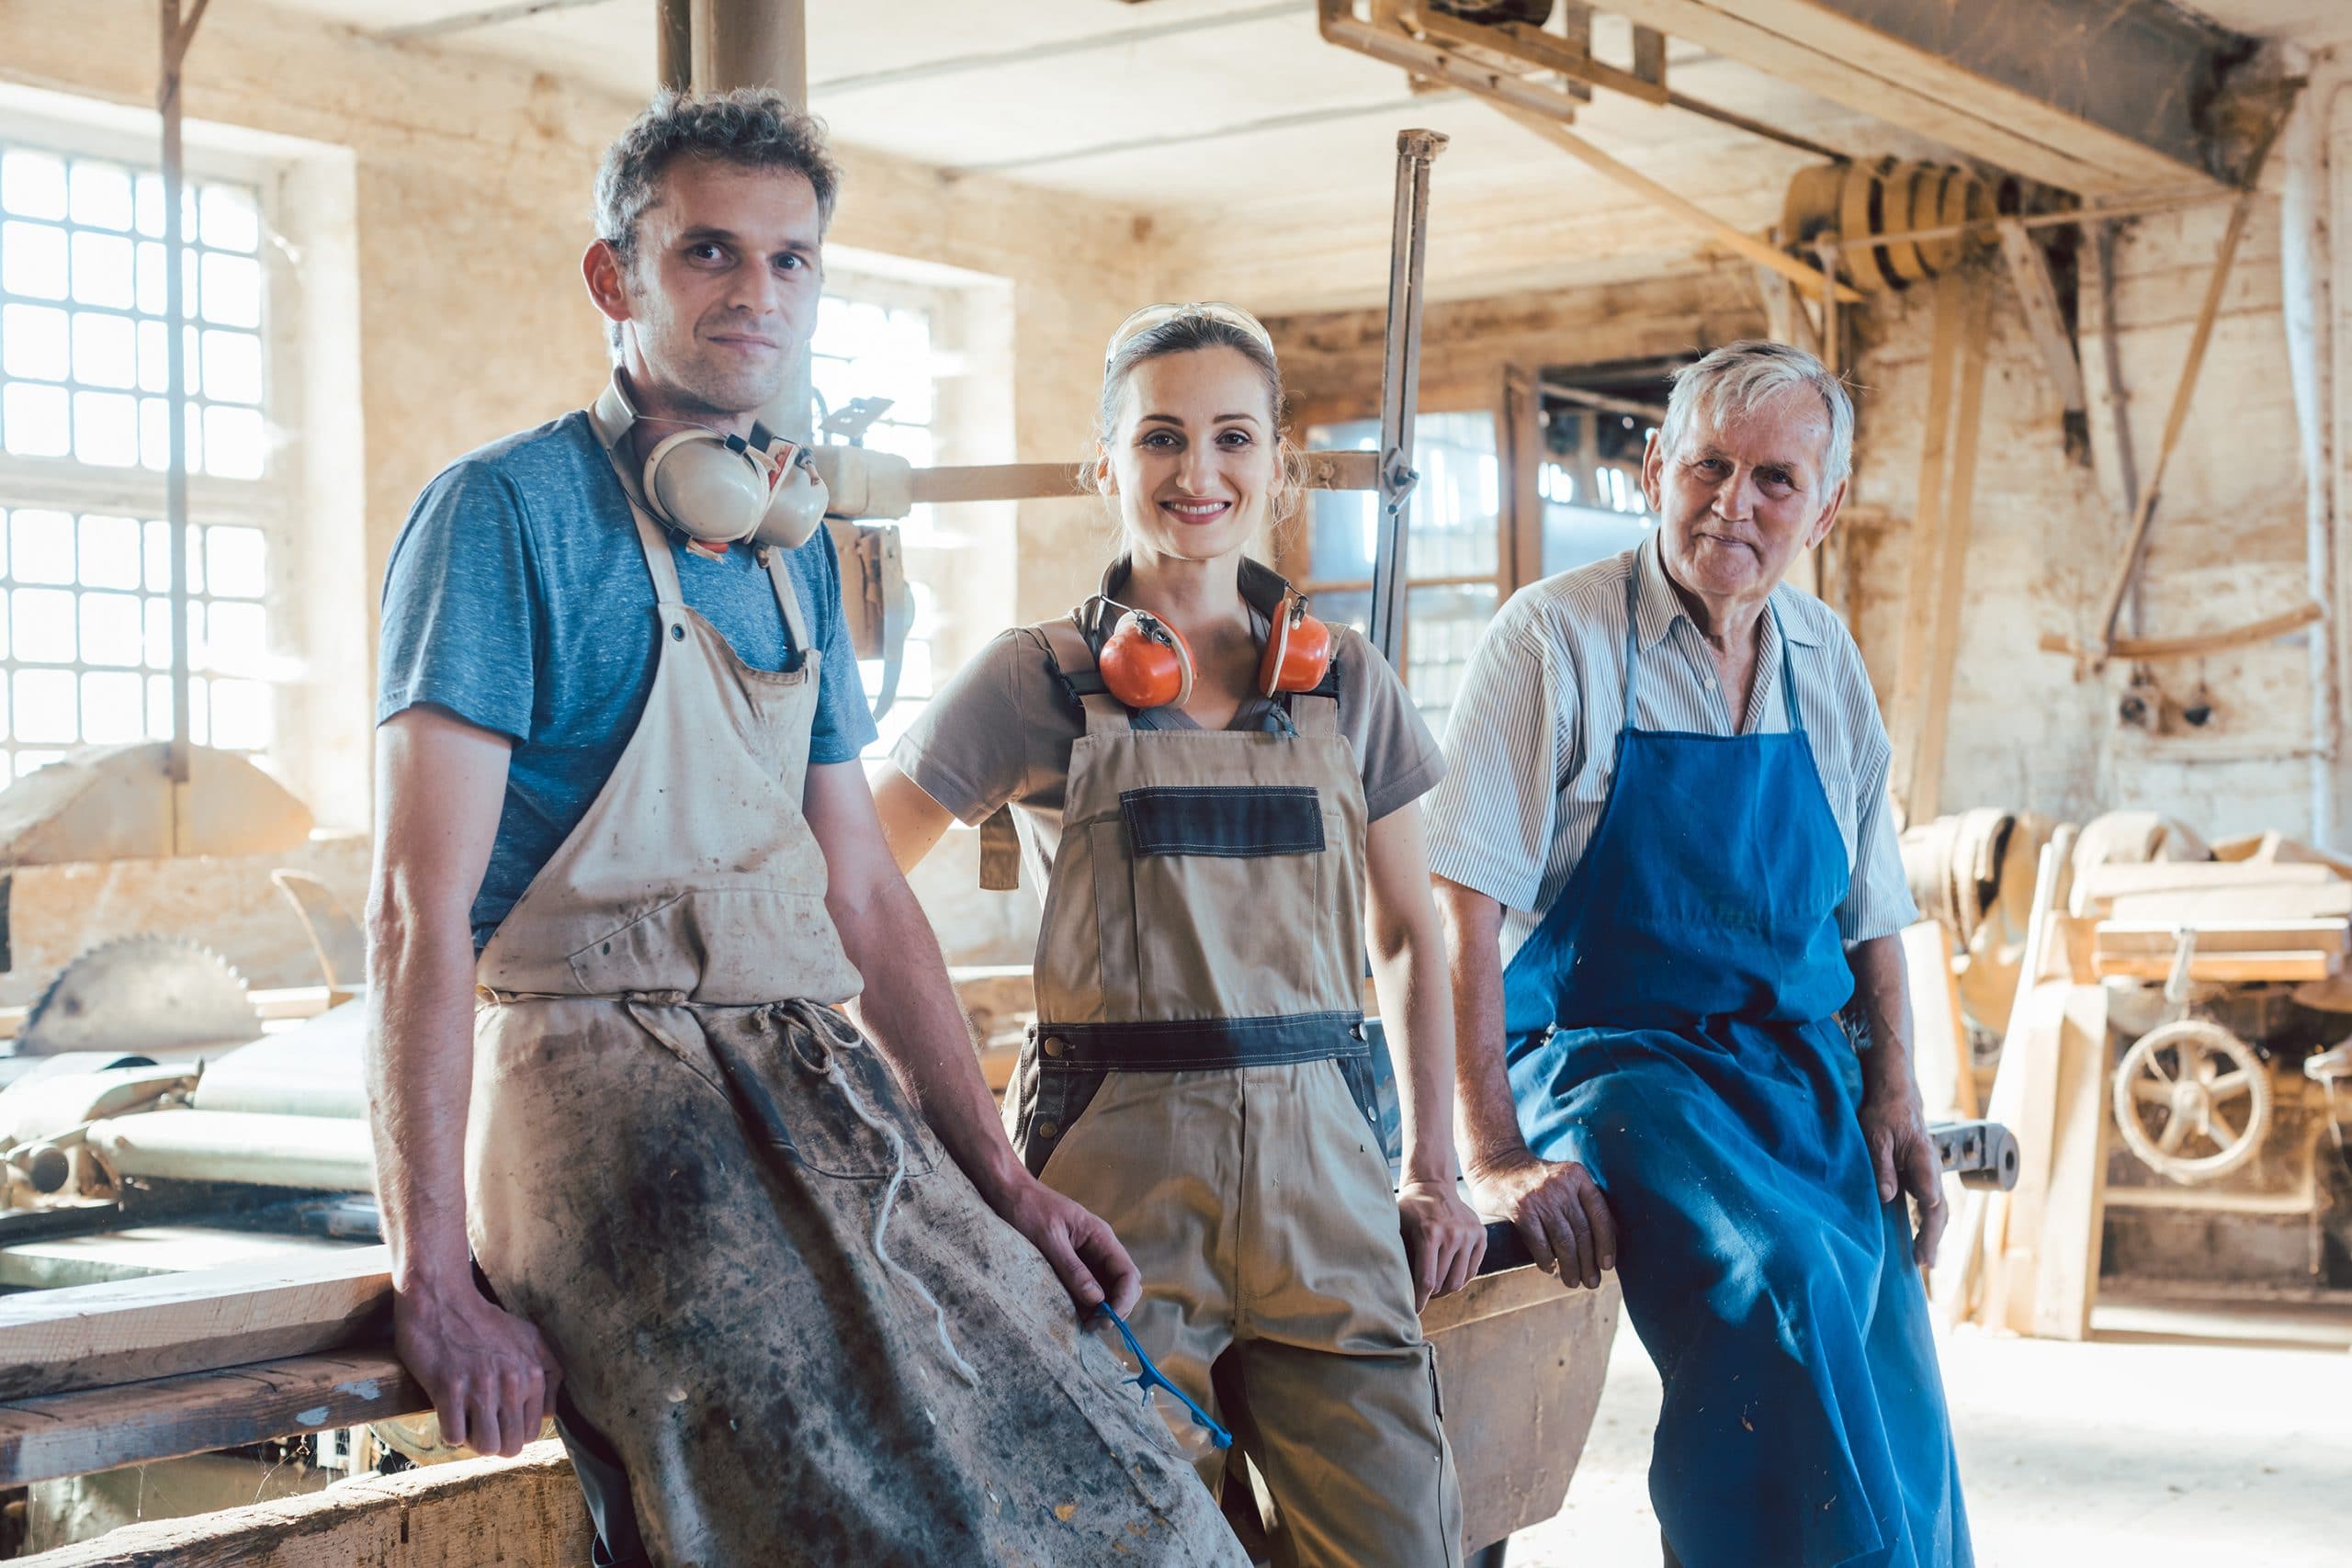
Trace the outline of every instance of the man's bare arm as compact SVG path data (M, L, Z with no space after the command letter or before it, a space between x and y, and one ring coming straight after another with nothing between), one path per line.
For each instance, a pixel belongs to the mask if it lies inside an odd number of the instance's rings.
M1914 1258L1922 1267L1932 1264L1948 1215L1942 1193L1940 1159L1928 1134L1912 1064L1912 1019L1900 936L1889 935L1856 943L1847 953L1856 982L1856 1003L1867 1025L1871 1044L1861 1054L1863 1092L1858 1113L1871 1154L1881 1201L1891 1201L1899 1190L1908 1192L1919 1207Z
M1482 1209L1512 1221L1540 1266L1555 1270L1565 1284L1598 1288L1602 1272L1614 1267L1616 1246L1613 1219L1589 1171L1580 1163L1543 1161L1529 1149L1521 1132L1505 1062L1503 986L1499 944L1503 910L1498 900L1442 876L1432 877L1447 940L1456 1026L1457 1122L1464 1173Z
M861 1023L890 1062L923 1118L989 1203L1046 1257L1082 1312L1106 1298L1123 1314L1140 1297L1140 1278L1124 1248L1099 1217L1030 1177L1004 1134L933 932L894 859L864 773L856 762L812 765L805 793L805 813L830 867L827 905L846 951L865 982L856 1010Z
M554 1402L559 1377L552 1359L536 1328L489 1303L473 1282L465 1219L464 1153L473 1051L474 964L469 910L486 868L503 804L510 749L507 740L436 709L416 706L386 722L377 736L378 852L368 900L370 1016L366 1057L379 1201L391 1254L396 1349L435 1402L447 1438L483 1451L511 1456L537 1436Z

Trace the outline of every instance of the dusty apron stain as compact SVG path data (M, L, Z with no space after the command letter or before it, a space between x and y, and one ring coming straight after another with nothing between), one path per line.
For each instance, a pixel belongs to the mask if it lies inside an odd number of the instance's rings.
M752 670L684 600L667 539L640 513L637 530L656 590L660 661L639 728L596 801L482 952L468 1158L473 1248L499 1298L541 1328L564 1369L576 1458L621 1475L648 1561L679 1568L781 1564L1238 1563L1229 1536L1163 1430L1117 1388L1115 1365L1078 1326L1068 1297L1035 1249L995 1217L918 1120L880 1057L835 1008L861 988L825 908L826 863L799 810L820 660L780 560L768 565L800 664L784 672Z

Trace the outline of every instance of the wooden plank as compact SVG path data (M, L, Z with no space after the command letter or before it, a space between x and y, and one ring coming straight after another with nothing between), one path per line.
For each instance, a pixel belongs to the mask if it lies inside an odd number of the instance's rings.
M1993 1118L2010 1127L2018 1141L2018 1179L2001 1205L2001 1223L1987 1232L1985 1292L1979 1321L2027 1332L2037 1289L2036 1273L2046 1218L2054 1145L2065 1011L2074 983L2063 978L2041 981L2021 991L2023 1029L2014 1030L2006 1044L1996 1092L1996 1104L2002 1081L2014 1078L2016 1092L2008 1108Z
M2202 861L2105 863L2088 868L2085 874L2085 908L2095 912L2098 906L2119 897L2154 893L2200 893L2245 888L2274 887L2290 897L2289 890L2314 887L2340 880L2333 868L2318 863L2289 864Z
M1915 793L1918 731L1922 721L1934 618L1936 564L1940 558L1953 373L1959 352L1962 280L1947 275L1934 283L1932 332L1916 507L1909 536L1905 600L1894 683L1889 705L1893 748L1893 792L1906 807L1906 822L1922 825L1934 817L1908 808Z
M2352 945L2352 925L2343 919L2317 919L2222 923L2141 921L2103 923L2096 928L2096 950L2101 958L2137 955L2169 955L2175 951L2183 923L2195 931L2198 953L2256 951L2309 951L2341 953Z
M429 1408L430 1401L395 1357L386 1350L296 1358L0 1404L0 1488L261 1442L270 1438L404 1416Z
M1997 228L2002 250L2029 328L2041 355L2046 370L2064 409L2073 413L2086 411L2086 397L2076 347L2066 328L2046 255L2016 218L2004 218Z
M1954 939L1941 921L1928 919L1904 929L1901 938L1914 1026L1912 1045L1915 1076L1926 1108L1932 1120L1976 1118L1978 1107L1960 994L1951 962Z
M2297 608L2233 627L2170 637L2123 637L2113 639L2109 657L2140 661L2199 657L2275 639L2325 618L2326 611L2315 601L2308 601ZM2060 633L2043 633L2038 640L2041 651L2094 660L2099 650Z
M470 1568L494 1562L502 1568L582 1568L591 1559L593 1532L576 1479L559 1442L549 1439L532 1444L515 1460L485 1459L424 1467L391 1476L352 1481L301 1496L179 1519L143 1521L40 1556L40 1568Z
M11 1400L334 1350L388 1338L390 1296L387 1247L351 1247L336 1257L267 1260L225 1268L0 1298L0 1399Z
M1843 42L1826 45L1808 28L1794 29L1761 0L1609 0L1609 9L1822 96L2021 175L2083 194L2125 195L2157 188L2213 188L2211 177L2031 97L1879 35L1863 24L1843 21Z
M1753 262L1783 273L1811 289L1822 286L1813 270L1766 242L1734 226L1658 182L1644 175L1544 115L1519 107L1474 82L1451 76L1446 78L1486 98L1492 107L1606 177L1710 233L1717 241ZM1842 284L1833 286L1838 297L1857 304L1861 297Z
M1929 651L1907 806L1911 820L1929 820L1939 814L1951 699L1962 621L1989 335L1987 328L1988 290L1981 275L1968 274L1962 283L1965 302L1958 398L1942 527L1933 646Z
M2198 924L2236 921L2291 920L2352 917L2352 883L2340 882L2321 885L2288 886L2274 886L2209 889L2174 889L2116 897L2101 902L2109 920L2131 923Z
M1080 486L1080 459L1064 462L937 466L912 469L910 479L912 500L920 504L1073 497L1085 493ZM1315 451L1306 453L1304 482L1308 489L1370 491L1377 489L1377 453L1351 451Z
M2234 200L2208 281L2152 468L2143 480L2133 518L2121 555L2106 592L2096 636L2095 660L2110 657L2117 651L2117 625L2125 601L2139 572L2168 462L2182 434L2237 251L2250 218L2256 192L2249 187Z
M2061 1022L2052 1144L2030 1314L2023 1330L2041 1337L2077 1340L2086 1338L2098 1280L2106 1184L2109 1058L2106 989L2098 986L2074 986L2065 994Z
M2191 958L2189 979L2196 981L2248 983L2322 980L2338 972L2342 965L2342 954L2304 951L2236 952L2208 954L2200 951ZM2170 976L2174 961L2170 956L2101 955L2096 961L2097 973L2103 977L2164 980Z

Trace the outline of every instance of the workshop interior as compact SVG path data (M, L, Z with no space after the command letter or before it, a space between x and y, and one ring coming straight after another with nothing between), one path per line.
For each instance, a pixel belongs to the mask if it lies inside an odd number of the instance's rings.
M385 583L419 498L464 453L594 404L616 364L582 272L599 161L656 94L768 89L820 121L838 173L812 325L777 420L872 739L860 766L900 765L1009 627L1070 625L1122 547L1096 405L1137 307L1190 301L1279 360L1296 513L1248 546L1283 589L1268 637L1330 634L1347 652L1264 686L1289 744L1366 649L1459 773L1462 732L1497 723L1490 646L1555 581L1667 553L1677 378L1734 344L1785 344L1850 394L1850 468L1832 525L1795 554L1770 602L1821 613L1792 654L1850 653L1887 749L1871 815L1898 842L1911 1064L1947 1218L1919 1277L1974 1553L1917 1562L2319 1565L2352 1556L2352 6L2342 0L0 0L0 1562L572 1566L608 1560L555 1429L510 1458L451 1438L394 1340L394 1232L379 1201L369 1041L388 1014L369 887L382 863ZM1420 1307L1469 1565L1656 1563L1677 1529L1657 1366L1614 1273L1582 1290L1490 1209L1476 1277ZM954 821L910 873L987 1082L1035 1164L1060 1129L1034 1102L1087 1026L1051 946L1147 897L1160 834L1230 829L1148 812L1114 800L1090 839L1093 916L1026 820ZM1348 976L1368 1137L1409 1186L1410 1076L1372 978ZM1065 692L1097 748L1102 712L1190 701L1193 651L1148 700L1118 684L1136 612ZM1233 1459L1219 1499L1239 1562L1302 1562L1278 1498ZM957 1299L909 1309L951 1365L973 1349ZM1216 916L1238 933L1290 908L1265 881ZM899 1277L891 1199L873 1226L883 1291ZM1056 1561L1125 1562L1104 1540ZM627 1163L592 1142L561 1163Z

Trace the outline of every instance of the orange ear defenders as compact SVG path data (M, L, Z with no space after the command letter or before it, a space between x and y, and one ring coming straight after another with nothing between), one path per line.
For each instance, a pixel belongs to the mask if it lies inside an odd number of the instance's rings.
M1193 688L1194 666L1188 646L1176 629L1150 613L1118 606L1124 611L1097 657L1097 667L1107 692L1123 705L1136 711L1187 703Z
M1258 679L1261 694L1269 698L1283 693L1306 694L1320 686L1332 660L1332 637L1327 625L1306 614L1307 599L1285 587L1283 601L1272 619L1261 658Z
M1109 694L1128 708L1141 710L1188 703L1194 682L1194 664L1181 633L1150 613L1114 605L1123 612L1097 657L1098 671ZM1257 676L1260 694L1270 698L1284 693L1309 693L1320 686L1332 660L1332 637L1328 626L1306 614L1307 599L1288 589L1272 621Z

